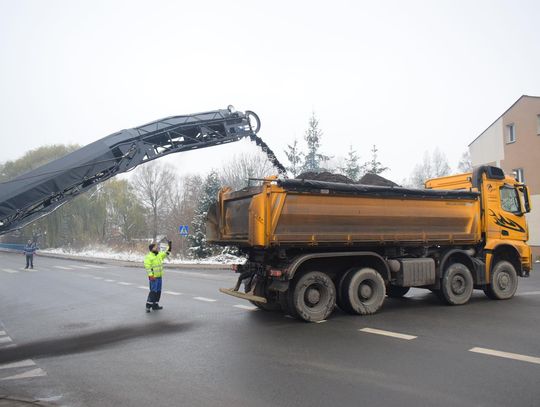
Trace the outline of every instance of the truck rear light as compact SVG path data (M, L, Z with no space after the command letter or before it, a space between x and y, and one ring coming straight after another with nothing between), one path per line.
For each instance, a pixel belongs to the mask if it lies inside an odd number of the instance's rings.
M282 270L274 269L270 269L268 273L270 277L281 277L283 273Z

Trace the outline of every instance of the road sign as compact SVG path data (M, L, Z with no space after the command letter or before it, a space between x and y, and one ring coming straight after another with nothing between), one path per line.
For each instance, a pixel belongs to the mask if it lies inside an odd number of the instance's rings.
M188 225L180 225L179 228L179 232L181 236L187 236L188 234L189 229Z

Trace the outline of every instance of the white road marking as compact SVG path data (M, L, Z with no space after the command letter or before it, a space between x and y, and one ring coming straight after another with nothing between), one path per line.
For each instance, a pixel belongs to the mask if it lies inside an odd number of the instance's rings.
M94 265L88 264L87 267L99 269L104 269L107 267L96 265Z
M409 340L415 339L418 337L416 336L410 335L381 330L377 329L369 328L361 328L363 329L359 329L359 331L369 333L375 334L392 337L400 339Z
M94 276L93 278L97 280L102 280L105 278L101 277Z
M115 282L115 280L110 279L106 279L103 281L108 282Z
M536 295L540 295L540 291L529 291L531 292L527 292L517 293L516 296L525 296Z
M5 331L1 330L0 331L0 336L2 336L7 335Z
M73 268L66 267L62 266L53 266L53 267L64 270L73 270Z
M171 291L165 290L167 291L162 291L166 294L168 294L176 296L182 295L182 293Z
M0 380L4 381L5 380L13 380L30 378L37 377L46 376L46 372L44 371L40 368L37 368L20 374L0 379Z
M324 323L328 321L326 320L323 320L319 321L313 321L316 323Z
M78 269L83 269L87 270L88 268L87 266L73 265L69 265L69 267L72 267Z
M3 336L5 337L0 337L0 344L4 343L8 343L12 342L12 339L8 336Z
M540 357L535 357L508 352L504 352L490 349L478 347L474 347L468 350L471 352L478 353L493 356L510 359L522 361L531 363L536 364L540 364Z
M233 307L241 309L253 311L257 311L259 309L255 306L251 306L242 304L233 305Z
M145 286L138 286L137 288L148 290L149 290L149 287Z
M133 283L125 282L118 282L118 284L122 285L129 286L133 285Z
M20 272L17 270L9 269L5 268L7 269L3 269L1 270L7 273L16 273Z
M21 361L7 364L4 364L0 365L0 370L3 369L18 368L23 367L36 366L35 362L29 359Z
M217 300L204 297L193 297L193 299L206 302L216 302Z

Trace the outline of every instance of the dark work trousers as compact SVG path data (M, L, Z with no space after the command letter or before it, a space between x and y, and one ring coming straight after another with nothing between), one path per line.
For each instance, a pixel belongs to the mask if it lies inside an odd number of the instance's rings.
M31 267L29 268L33 268L33 256L32 254L30 255L26 255L26 268Z
M161 277L160 277L153 280L149 280L149 285L150 291L147 300L146 304L146 308L149 309L157 305L161 297L162 279Z

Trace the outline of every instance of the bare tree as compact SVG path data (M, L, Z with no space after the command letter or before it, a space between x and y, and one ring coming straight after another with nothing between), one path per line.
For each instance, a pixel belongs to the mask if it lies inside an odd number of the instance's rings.
M164 208L171 190L170 185L174 183L175 175L170 166L166 166L156 162L143 165L138 169L133 179L133 183L137 195L145 208L150 211L150 224L152 228L152 236L155 241L158 234L160 225L159 221L160 217L160 211Z
M249 178L263 178L267 176L275 174L277 172L271 163L261 151L256 153L243 153L236 155L227 163L223 166L220 172L220 181L221 185L228 186L236 190L247 186Z
M472 170L472 164L469 150L466 150L462 155L460 160L458 164L458 170L460 173L464 173L471 172Z
M417 188L423 188L425 181L432 178L440 177L450 174L450 168L446 156L436 147L431 155L427 150L424 154L422 163L416 165L411 175L409 184Z

